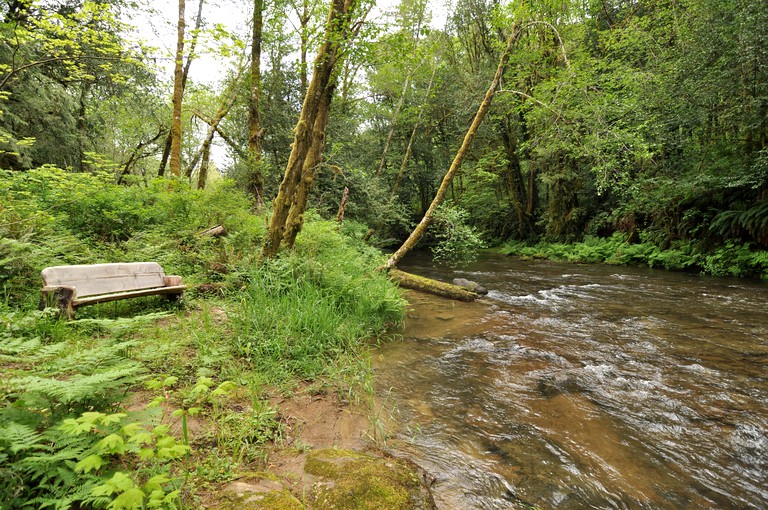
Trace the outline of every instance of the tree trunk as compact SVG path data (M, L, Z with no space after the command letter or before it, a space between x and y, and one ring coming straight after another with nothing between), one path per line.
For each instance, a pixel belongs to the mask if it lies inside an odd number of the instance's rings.
M198 10L192 39L189 48L189 55L184 66L182 81L182 98L184 93L197 42L197 36L202 26L202 12L204 4L204 0L200 0L198 6ZM166 139L160 165L158 171L158 176L161 177L164 175L165 171L171 151L172 136L170 130Z
M461 301L470 302L475 300L479 295L463 287L404 272L396 269L390 269L388 273L391 279L398 283L400 287L416 290Z
M249 129L249 163L250 169L249 190L253 195L259 208L263 205L263 178L259 165L262 155L262 149L264 130L261 125L260 114L261 80L261 69L260 65L263 23L264 0L254 0L253 26L251 56L251 92L248 121Z
M217 130L219 124L228 113L234 104L237 98L237 84L240 77L236 77L232 86L232 94L221 106L213 118L206 122L209 124L205 139L189 164L185 173L186 177L190 177L201 158L205 160L205 155L210 153L210 148L214 136ZM200 186L198 180L198 188L202 188L205 186Z
M404 105L412 74L412 72L406 76L403 88L394 113L390 123L390 128L387 135L379 164L375 174L377 177L381 174L386 164L386 158L394 133L400 113Z
M198 176L197 189L204 189L207 181L209 165L210 163L210 149L211 145L211 143L204 144L202 155L202 159Z
M517 226L518 237L522 239L527 237L531 229L530 218L527 213L528 206L527 201L527 189L521 166L518 148L518 137L514 123L515 119L508 114L499 119L500 136L503 144L507 163L503 173L507 184L506 189L511 205L515 212L515 218Z
M300 229L303 221L303 213L309 189L312 183L315 168L319 162L330 107L335 85L333 71L344 43L350 35L350 16L356 5L356 0L333 0L330 7L324 42L319 51L315 62L313 75L307 90L299 120L294 130L295 134L292 149L278 194L273 203L273 212L260 257L275 257L284 239L287 247L292 247L296 235Z
M345 186L337 215L337 221L340 225L343 221L345 213L345 209L348 198L349 192L349 188Z
M423 235L431 222L435 211L442 201L455 174L460 167L489 108L506 66L512 48L520 34L521 30L520 24L516 23L508 40L506 47L501 56L494 78L483 99L472 123L464 138L463 142L441 184L431 204L420 222L400 248L392 254L383 267L385 270L390 270L416 245Z
M181 119L182 113L182 104L183 88L182 84L183 74L184 37L185 27L185 0L179 0L178 5L179 16L177 30L177 42L175 58L174 87L173 98L172 102L173 108L173 114L171 132L170 168L173 176L178 177L181 175L181 157L182 123Z
M131 173L135 165L142 157L146 157L148 154L142 154L142 148L153 143L160 139L166 132L162 126L154 137L147 141L141 140L131 154L126 162L124 163L123 168L116 182L119 185L123 183L126 176Z
M77 172L83 172L87 170L84 163L87 140L87 97L90 91L92 82L86 78L82 84L79 99L79 108L77 120L78 140L78 150L77 159L75 163Z
M436 72L438 67L437 63L435 63L426 92L424 102L419 109L416 121L412 129L407 146L406 151L400 166L398 174L390 194L393 200L395 196L406 170L408 162L412 153L412 148L418 128L419 128L424 108L428 104Z
M416 22L416 28L413 34L413 51L414 61L409 72L406 77L403 88L391 120L390 127L386 138L379 165L375 173L376 177L380 175L386 166L386 158L394 133L399 116L403 108L411 80L415 73L417 68L415 63L420 37L421 24L423 20L424 12L423 6L418 13L418 18Z
M306 94L308 86L307 57L309 42L309 35L308 28L311 17L311 10L309 0L303 0L302 5L302 11L300 12L296 9L300 24L300 64L299 68L300 86L300 90L302 94Z

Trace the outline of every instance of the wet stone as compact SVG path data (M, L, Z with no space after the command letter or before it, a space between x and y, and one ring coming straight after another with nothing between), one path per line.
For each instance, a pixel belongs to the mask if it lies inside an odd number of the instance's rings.
M468 290L477 294L487 295L489 291L476 282L461 278L453 278L453 284L467 289Z
M567 372L561 372L553 374L549 374L539 379L537 386L539 392L543 397L551 398L561 394L576 393L587 391L574 374Z

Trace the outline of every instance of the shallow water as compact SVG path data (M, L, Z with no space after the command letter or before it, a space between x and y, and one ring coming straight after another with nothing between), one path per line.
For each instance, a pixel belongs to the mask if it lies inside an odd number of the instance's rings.
M398 426L389 446L419 463L437 479L433 488L440 509L615 509L768 508L768 287L767 283L610 266L576 265L490 256L459 270L439 266L417 256L400 265L404 270L448 281L457 276L473 280L491 290L485 301L465 304L411 292L411 310L403 332L377 349L374 361L378 396L389 404Z

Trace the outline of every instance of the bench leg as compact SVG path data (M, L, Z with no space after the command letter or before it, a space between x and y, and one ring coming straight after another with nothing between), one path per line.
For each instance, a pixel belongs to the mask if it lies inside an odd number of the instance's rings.
M39 309L43 310L47 307L54 307L58 308L60 316L65 317L70 320L74 319L75 315L75 311L72 302L74 294L73 290L68 288L58 288L52 291L43 291L39 305Z
M175 294L164 294L164 296L168 301L173 302L177 302L181 301L181 300L183 293L177 293Z

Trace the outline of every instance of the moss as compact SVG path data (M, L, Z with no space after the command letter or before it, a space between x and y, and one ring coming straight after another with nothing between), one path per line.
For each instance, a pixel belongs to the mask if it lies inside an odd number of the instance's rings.
M336 449L319 449L309 453L305 464L304 471L309 474L325 478L335 479L341 476L346 472L356 469L367 462L371 462L374 458L350 450Z
M414 469L404 461L388 458L378 458L344 450L316 450L309 455L305 469L307 473L323 477L325 480L314 485L311 497L312 508L330 510L404 510L433 508L428 492L422 489L421 479Z
M304 510L303 504L286 490L263 493L257 493L237 494L230 492L225 492L219 496L219 503L211 509L214 510Z
M461 301L468 302L474 301L480 295L465 288L455 285L408 273L395 269L389 269L389 276L403 288L417 290L444 297Z
M283 485L279 477L267 472L249 472L238 478L237 484L231 484L228 489L216 495L217 504L212 510L304 510L303 504L290 493Z

